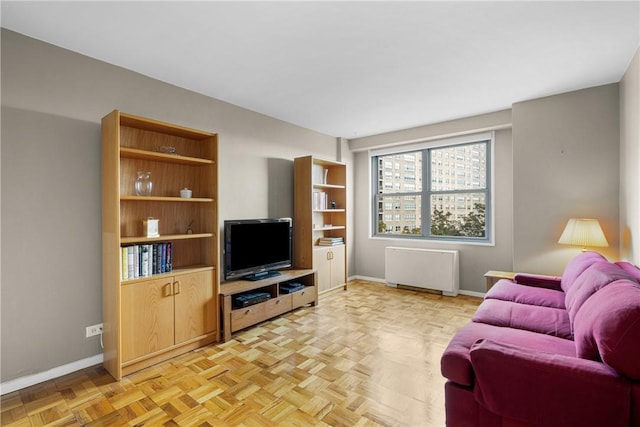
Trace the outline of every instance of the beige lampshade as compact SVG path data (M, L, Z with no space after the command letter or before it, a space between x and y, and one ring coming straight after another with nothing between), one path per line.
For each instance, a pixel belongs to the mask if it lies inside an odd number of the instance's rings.
M571 218L568 222L558 242L558 243L586 247L607 247L608 243L605 237L601 227L597 219Z

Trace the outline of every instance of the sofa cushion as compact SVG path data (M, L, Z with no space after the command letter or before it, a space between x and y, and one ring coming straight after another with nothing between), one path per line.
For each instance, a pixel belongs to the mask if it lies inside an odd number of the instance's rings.
M596 252L587 251L589 252L583 252L571 259L564 269L561 281L561 287L564 292L567 292L577 278L590 266L594 263L600 261L607 261L605 257Z
M492 286L490 290L485 294L485 299L496 299L506 301L511 301L516 303L565 309L565 293L551 289L529 286L515 283L506 279L502 279Z
M504 328L481 323L469 323L459 330L450 341L441 358L441 372L444 377L458 384L466 386L473 386L474 376L470 358L470 350L474 343L480 339L489 339L496 342L518 346L528 349L550 352L575 357L575 345L572 341L549 335L540 334L518 329Z
M622 268L624 270L632 276L634 277L635 281L639 282L640 284L640 269L634 265L628 262L624 261L619 261L615 263L615 264Z
M558 291L562 291L561 284L561 277L538 274L526 273L516 273L512 281L518 284L535 287L546 288Z
M542 334L551 335L567 339L572 339L571 325L566 310L550 307L528 305L494 299L486 299L481 303L472 319L475 323L483 323L501 327L521 329Z
M566 293L565 302L572 328L577 313L588 298L605 286L612 282L623 279L635 281L633 277L616 264L603 261L599 261L590 266L575 280L573 284Z
M600 360L624 376L636 380L640 379L640 285L636 282L625 280L619 280L608 285L594 294L582 306L575 317L575 343L578 356L587 359Z

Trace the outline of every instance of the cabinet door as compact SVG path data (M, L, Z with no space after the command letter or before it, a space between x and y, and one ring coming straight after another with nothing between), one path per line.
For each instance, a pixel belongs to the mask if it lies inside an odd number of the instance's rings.
M122 358L125 362L163 349L172 346L174 342L174 326L173 321L174 307L172 291L172 277L166 277L122 286L121 305L122 319L121 324L122 330L121 334L122 342Z
M322 292L331 289L331 270L330 247L318 247L314 248L313 257L313 267L317 272L317 280L318 292Z
M345 282L345 276L346 272L345 267L345 248L344 244L339 246L335 246L331 248L331 286L332 288L336 287L343 286Z
M215 309L215 300L212 271L204 271L180 275L174 277L173 289L175 300L175 343L178 344L193 338L215 331L217 326L217 313Z

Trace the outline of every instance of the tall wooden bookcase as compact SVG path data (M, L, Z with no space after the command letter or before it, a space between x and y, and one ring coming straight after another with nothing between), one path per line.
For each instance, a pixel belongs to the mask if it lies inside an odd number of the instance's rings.
M347 194L347 177L346 164L307 156L294 159L294 263L297 268L311 268L317 270L317 284L319 293L342 287L347 289ZM342 238L342 243L325 247L320 244L322 238Z
M219 277L217 266L219 260L217 188L217 135L123 113L116 110L102 119L102 242L103 264L103 317L104 367L118 380L130 373L220 339L219 312ZM160 243L171 243L172 271L164 273L123 279L122 269L126 267L122 247ZM151 172L152 195L136 196L135 185L138 171ZM159 237L148 237L143 228L143 221L149 218L158 219ZM180 198L180 191L184 187L192 190L192 198Z

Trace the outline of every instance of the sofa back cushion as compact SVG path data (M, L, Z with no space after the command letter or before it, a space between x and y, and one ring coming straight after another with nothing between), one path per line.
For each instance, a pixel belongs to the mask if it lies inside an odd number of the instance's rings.
M605 286L615 281L623 279L634 281L636 280L618 265L604 261L598 261L589 266L574 282L572 286L565 292L565 304L573 330L573 325L577 313L588 298Z
M570 289L577 278L590 266L594 263L600 261L607 261L605 257L596 252L587 251L589 252L583 252L571 259L564 269L561 281L561 287L564 292L566 292Z
M634 265L628 262L624 261L619 261L615 263L615 264L622 268L624 270L628 273L635 278L636 281L640 283L640 269Z
M636 282L625 280L619 280L608 285L597 292L586 301L576 315L574 335L577 355L582 358L594 360L600 360L621 374L633 380L640 380L640 285Z

